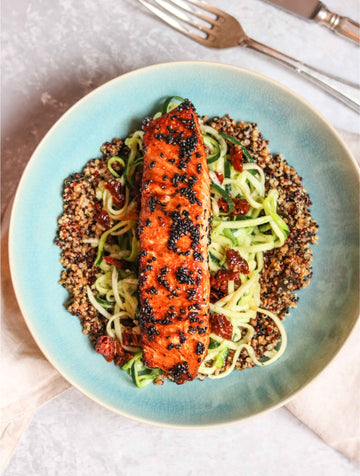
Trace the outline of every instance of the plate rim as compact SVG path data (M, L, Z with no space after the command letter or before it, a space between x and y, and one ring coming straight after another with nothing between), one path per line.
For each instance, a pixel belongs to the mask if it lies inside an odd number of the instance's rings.
M354 332L359 316L355 317L351 326L337 350L321 370L300 388L284 399L264 410L255 413L249 416L219 423L207 423L184 425L156 421L151 418L142 418L107 404L88 391L59 369L48 354L46 346L36 334L36 330L27 314L25 307L21 299L20 287L17 283L12 257L15 251L13 244L14 222L22 187L37 156L54 130L77 108L91 96L93 97L123 78L156 69L174 66L198 66L205 65L240 72L250 76L256 77L284 91L311 110L314 115L327 126L346 152L356 171L358 181L360 185L360 171L357 162L349 148L334 126L309 102L296 92L279 82L263 74L242 67L219 62L190 60L192 61L177 61L158 63L133 70L120 75L100 85L79 99L58 119L54 122L36 147L26 165L18 184L11 208L8 239L8 253L10 274L14 291L22 316L33 339L47 360L63 378L84 395L106 409L131 420L163 428L194 430L199 429L208 429L232 426L252 419L270 412L285 405L303 391L321 375L333 361L342 349L345 343Z

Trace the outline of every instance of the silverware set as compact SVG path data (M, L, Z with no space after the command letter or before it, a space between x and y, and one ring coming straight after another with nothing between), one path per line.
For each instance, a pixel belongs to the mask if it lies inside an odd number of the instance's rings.
M304 63L253 39L247 35L239 22L234 17L218 8L209 4L203 0L138 0L150 11L176 30L197 42L207 47L220 49L241 46L260 52L292 69L302 76L316 84L343 103L360 114L360 88L358 84L349 81L329 74L317 68ZM295 13L317 21L323 18L322 22L338 33L351 39L358 44L360 40L359 33L359 25L347 18L343 18L331 12L317 0L270 0L271 2L290 10ZM305 6L306 2L308 6L306 10ZM299 5L303 6L302 10Z

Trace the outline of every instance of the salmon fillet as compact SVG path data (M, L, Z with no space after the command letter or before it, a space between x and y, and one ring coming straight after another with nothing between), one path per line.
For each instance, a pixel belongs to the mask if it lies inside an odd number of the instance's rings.
M196 113L191 103L186 100L176 109L144 125L144 168L141 195L141 207L138 228L140 244L139 281L140 303L140 320L144 364L150 367L158 367L166 372L179 384L194 379L207 351L209 343L209 312L210 278L207 249L210 231L210 185L206 155Z

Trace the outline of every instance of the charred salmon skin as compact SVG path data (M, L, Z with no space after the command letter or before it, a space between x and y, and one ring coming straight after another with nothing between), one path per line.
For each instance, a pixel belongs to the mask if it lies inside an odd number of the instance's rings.
M162 369L178 384L194 379L207 351L209 343L209 312L210 278L207 249L210 231L210 183L205 150L196 112L190 102L185 100L179 107L144 125L144 166L138 234L140 245L139 278L140 312L139 318L142 336L143 358L145 365Z

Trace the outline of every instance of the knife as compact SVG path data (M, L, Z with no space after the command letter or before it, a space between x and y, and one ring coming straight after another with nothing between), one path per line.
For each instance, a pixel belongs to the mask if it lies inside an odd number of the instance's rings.
M353 41L360 46L360 25L354 21L346 17L344 17L332 12L322 3L318 0L266 0L269 2L298 15L314 21L328 27L332 31Z

